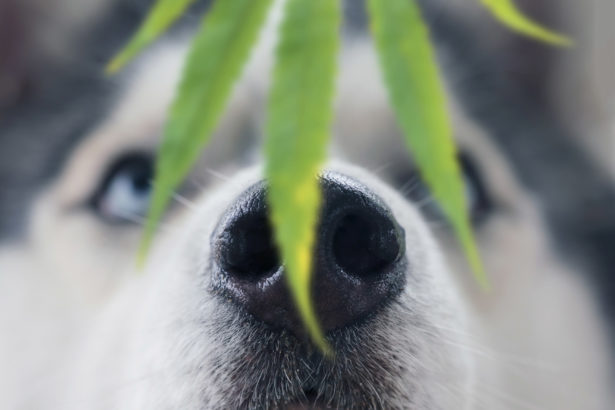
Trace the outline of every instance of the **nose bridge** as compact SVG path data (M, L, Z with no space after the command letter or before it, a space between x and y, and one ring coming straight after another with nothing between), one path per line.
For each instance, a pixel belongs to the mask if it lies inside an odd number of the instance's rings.
M387 302L392 300L404 289L407 266L403 230L397 223L391 212L379 197L359 182L342 174L328 172L321 176L323 203L314 252L312 296L318 318L325 331L346 327L371 315ZM269 224L265 182L259 182L246 190L235 202L222 218L212 240L213 251L212 276L214 290L254 317L276 328L285 328L297 334L303 334L303 327L296 313L292 298L287 289L285 276Z

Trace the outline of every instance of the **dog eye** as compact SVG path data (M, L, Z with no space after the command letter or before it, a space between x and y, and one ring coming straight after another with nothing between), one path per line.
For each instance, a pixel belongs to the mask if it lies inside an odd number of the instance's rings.
M493 203L482 177L479 169L471 158L463 152L459 157L460 164L465 184L465 190L466 198L469 209L472 222L476 224L481 222L489 215L493 208Z
M471 157L465 153L459 154L459 161L465 188L465 193L471 220L475 224L479 224L487 218L493 209L493 204L487 188L479 171L479 167L475 164ZM423 214L430 220L435 221L444 220L445 216L425 184L419 177L418 171L412 170L409 175L405 174L402 178L397 179L397 184L400 188L401 193L418 206Z
M127 222L142 218L146 214L149 204L151 192L151 183L153 176L153 159L148 154L130 154L122 157L110 166L92 200L92 204L96 212L106 220L114 222Z

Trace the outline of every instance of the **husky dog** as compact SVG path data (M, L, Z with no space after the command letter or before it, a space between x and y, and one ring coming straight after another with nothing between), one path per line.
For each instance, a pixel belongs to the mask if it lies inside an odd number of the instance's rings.
M584 241L571 229L583 219L571 190L579 189L581 195L598 186L612 193L611 181L581 155L572 157L571 139L537 107L499 83L497 74L468 31L426 1L424 7L447 72L447 87L472 220L492 289L483 293L474 282L453 236L406 153L380 77L376 55L366 32L364 11L355 2L346 4L331 157L320 178L324 199L317 236L312 294L320 322L336 354L326 359L309 343L294 310L268 224L260 154L262 119L280 9L276 6L214 136L195 169L175 195L174 205L162 222L144 272L138 272L134 260L148 203L153 166L167 107L172 99L198 13L208 7L205 1L118 77L104 78L101 67L135 27L149 2L117 0L83 12L89 19L62 28L74 44L63 53L45 53L45 71L32 68L27 89L14 89L0 116L0 231L0 409L211 409L256 408L511 409L611 409L611 354L604 308L593 294L596 264L574 252L562 254ZM568 187L555 183L553 172L562 172L559 154L581 174L566 173ZM571 185L583 181L592 187Z

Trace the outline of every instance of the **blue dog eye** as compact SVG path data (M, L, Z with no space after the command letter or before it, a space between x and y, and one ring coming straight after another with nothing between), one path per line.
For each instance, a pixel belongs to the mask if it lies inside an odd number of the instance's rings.
M94 196L93 203L96 212L106 220L116 222L140 220L144 217L148 209L151 193L151 184L153 176L153 159L149 156L142 154L131 154L121 158L112 165L106 175L100 187Z

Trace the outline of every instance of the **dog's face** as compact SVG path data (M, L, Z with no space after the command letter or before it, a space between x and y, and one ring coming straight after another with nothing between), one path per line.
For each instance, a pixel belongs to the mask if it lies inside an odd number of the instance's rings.
M552 252L535 200L516 180L503 157L491 143L488 131L465 116L462 104L451 95L451 110L465 178L469 208L493 291L485 294L478 289L454 238L408 157L388 102L372 47L365 37L348 39L342 52L331 159L320 178L325 200L318 230L312 295L319 318L336 355L326 359L310 345L296 316L268 224L260 156L261 122L274 36L268 31L238 84L216 134L193 172L175 194L173 204L162 222L144 272L137 272L136 257L162 125L180 73L188 39L181 36L161 43L117 80L117 91L106 114L87 131L51 183L38 194L31 211L26 240L4 247L0 261L5 276L1 288L29 292L38 302L20 295L4 298L6 323L19 335L0 343L0 355L12 370L1 377L9 405L52 403L61 408L394 408L429 409L475 408L508 409L521 403L542 408L606 408L608 361L602 330L593 305L584 288ZM33 377L45 373L32 395L29 388ZM31 342L45 338L45 346Z

